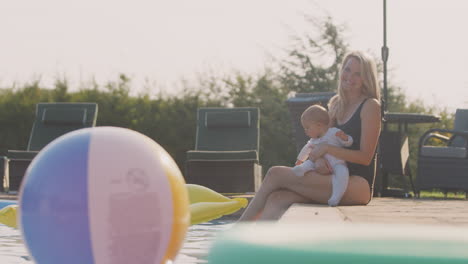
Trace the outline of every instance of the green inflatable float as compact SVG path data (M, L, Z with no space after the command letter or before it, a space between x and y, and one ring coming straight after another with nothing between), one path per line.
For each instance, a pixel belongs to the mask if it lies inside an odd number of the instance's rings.
M328 264L393 264L397 263L426 264L468 263L468 231L466 227L419 225L375 224L367 223L359 224L336 222L275 223L258 222L253 224L238 224L218 236L209 252L208 263L213 264L233 264L244 263L267 264L282 264L286 263L303 264L315 263Z

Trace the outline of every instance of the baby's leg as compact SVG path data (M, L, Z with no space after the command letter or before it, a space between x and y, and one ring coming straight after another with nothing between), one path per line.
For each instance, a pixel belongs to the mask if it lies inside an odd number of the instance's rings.
M315 164L311 160L307 160L303 162L303 163L292 168L292 171L298 176L302 176L307 172L311 170L315 169Z
M332 193L331 197L328 201L329 206L337 206L339 203L347 188L348 183L349 179L349 171L346 165L341 163L339 163L334 166L333 165L334 172L332 178Z

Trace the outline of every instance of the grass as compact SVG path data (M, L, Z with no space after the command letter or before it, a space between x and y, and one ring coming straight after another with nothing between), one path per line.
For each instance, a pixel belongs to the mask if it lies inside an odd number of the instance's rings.
M448 192L446 197L445 192L439 191L421 191L420 196L422 198L427 198L446 199L466 199L466 196L464 192Z

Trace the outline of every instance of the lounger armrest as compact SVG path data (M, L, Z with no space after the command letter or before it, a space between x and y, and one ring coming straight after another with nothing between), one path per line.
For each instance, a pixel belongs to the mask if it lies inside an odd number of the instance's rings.
M428 142L426 141L431 138L436 138L440 140L445 142L449 142L450 141L450 137L445 136L437 133L431 133L426 136L428 137L426 137L424 142Z
M420 148L426 144L429 139L434 137L440 139L445 142L447 143L451 140L453 136L460 136L464 138L466 143L467 141L468 143L468 131L457 131L445 129L441 129L436 128L426 131L420 138L419 144L419 148ZM452 134L452 137L448 137L440 134L441 133L447 133Z

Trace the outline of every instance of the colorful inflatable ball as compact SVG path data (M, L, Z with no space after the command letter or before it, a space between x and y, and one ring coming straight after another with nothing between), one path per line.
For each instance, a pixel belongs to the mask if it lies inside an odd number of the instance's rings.
M177 166L168 153L159 145L151 139L139 133L128 129L113 127L97 127L78 130L58 138L45 147L32 162L27 171L20 192L18 221L26 245L34 262L38 264L89 263L103 264L128 263L167 263L174 259L183 242L190 221L188 197L184 180Z

